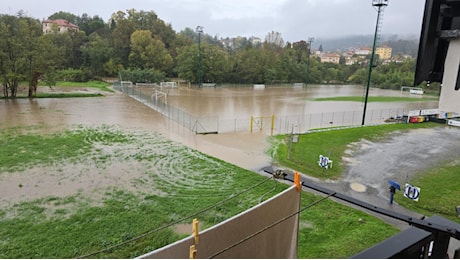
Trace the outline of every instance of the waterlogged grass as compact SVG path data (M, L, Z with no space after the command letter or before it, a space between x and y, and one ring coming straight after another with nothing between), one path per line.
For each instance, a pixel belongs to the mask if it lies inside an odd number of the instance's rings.
M114 92L112 89L108 88L111 84L106 82L91 80L93 81L83 82L78 82L60 81L56 82L55 88L56 87L84 87L98 89L102 91L109 92Z
M336 203L330 200L326 200L307 210L301 213L298 253L299 258L305 258L309 259L318 258L326 259L343 258L348 258L394 235L399 232L395 227L385 224L380 220L364 213ZM302 196L302 206L308 205L321 197L305 192Z
M298 142L292 144L289 153L289 141L290 135L280 135L276 136L271 139L272 147L269 152L272 156L280 165L285 166L310 176L322 179L338 179L341 175L343 171L343 166L342 158L347 149L348 144L364 139L375 141L382 139L390 133L396 131L403 131L412 129L439 126L439 124L429 122L421 124L392 124L341 129L333 129L299 135ZM319 155L328 156L333 162L333 167L326 170L318 166Z
M2 166L2 174L17 174L23 164L37 167L51 162L67 164L68 170L74 165L63 157L89 164L95 160L98 164L92 164L87 168L97 166L100 175L95 175L94 180L114 173L102 171L116 161L136 169L121 175L139 173L129 184L136 189L127 190L120 186L100 188L94 194L87 191L80 191L70 196L60 196L56 195L24 201L0 210L0 258L72 258L82 256L90 258L133 258L175 241L187 235L174 233L172 223L191 224L193 217L200 220L200 229L204 229L235 215L282 191L288 186L206 155L154 134L137 134L123 132L107 127L91 129L84 128L47 136L23 133L16 136L17 129L0 131L2 152L0 159L12 151L16 154L30 154L34 156L23 156L14 163ZM351 256L394 234L397 230L377 219L329 200L325 201L303 212L299 243L299 258L339 258ZM309 193L302 193L302 207L306 206L323 197ZM249 188L248 192L229 200L225 200ZM104 250L120 243L126 243L111 250ZM141 239L131 240L144 234ZM90 254L102 250L101 254Z
M368 98L368 102L413 102L430 101L434 101L439 99L440 98L430 96L421 98L419 97L400 97L380 96L369 96ZM319 98L315 98L314 101L342 101L359 102L363 102L363 97L361 96L343 96L339 97L333 97Z
M415 201L408 199L403 196L403 186L401 192L396 193L395 196L399 196L398 203L408 209L418 212L427 216L439 215L454 221L459 222L455 207L460 205L459 199L460 171L459 162L455 162L450 164L428 169L424 172L415 176L411 180L407 181L412 185L420 188L421 190L419 201Z
M114 131L110 131L105 127L90 129L85 127L75 131L67 131L50 135L44 135L40 133L21 133L23 129L15 128L0 130L0 172L10 171L17 171L28 167L32 167L36 164L46 165L50 165L60 160L71 160L77 157L88 153L92 147L92 140L97 140L104 143L110 143L123 142L127 140L125 136L119 132Z
M99 97L103 96L102 94L98 93L37 93L35 97L36 98L71 98L90 97Z
M123 134L110 128L98 128L94 129L81 129L48 136L40 136L35 134L15 136L13 131L2 130L2 140L11 140L1 145L8 151L21 149L24 154L34 154L34 156L22 156L17 162L2 166L12 174L21 167L17 163L38 166L46 165L52 162L56 164L67 163L67 167L72 168L71 158L81 162L96 165L100 169L108 167L111 162L120 161L136 165L143 174L141 178L132 180L134 186L139 188L139 192L130 192L117 187L107 188L99 201L88 200L92 195L83 193L68 197L53 196L20 203L12 207L1 210L0 231L0 258L71 258L91 253L131 239L146 232L166 226L237 193L267 178L231 165L157 136ZM270 181L252 190L243 196L193 217L199 217L203 229L230 217L285 189L286 185L277 185L274 190L274 181ZM175 234L171 227L154 233L150 236L124 246L118 250L108 251L95 257L123 258L134 257L177 240L184 235ZM64 169L62 179L68 173ZM184 223L191 223L191 218Z

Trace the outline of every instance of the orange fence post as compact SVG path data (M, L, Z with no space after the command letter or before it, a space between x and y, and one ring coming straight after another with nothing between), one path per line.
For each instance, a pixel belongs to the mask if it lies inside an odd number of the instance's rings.
M300 175L298 172L295 172L294 177L294 184L296 187L297 191L300 191L301 190L301 186Z
M197 249L196 251L195 245L191 245L190 248L189 255L189 259L196 259Z
M196 259L197 252L196 245L200 244L199 243L199 222L197 219L193 219L192 226L192 235L194 238L194 245L191 245L190 247L189 254L189 258L192 259Z
M192 229L192 234L194 237L195 241L195 245L198 245L199 243L199 223L197 219L195 219L193 220Z

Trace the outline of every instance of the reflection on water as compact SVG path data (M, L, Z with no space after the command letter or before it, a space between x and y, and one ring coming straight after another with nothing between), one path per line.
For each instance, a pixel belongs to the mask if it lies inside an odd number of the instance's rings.
M284 88L271 87L264 89L258 89L238 87L226 88L208 88L194 89L182 88L168 89L168 104L182 109L193 115L206 116L216 116L229 119L236 123L240 118L245 132L203 136L194 134L145 105L125 95L118 93L100 97L84 98L0 100L0 128L46 125L43 131L56 131L79 125L87 126L114 125L127 129L158 132L171 139L246 168L255 168L269 161L264 152L266 145L264 133L249 134L249 117L254 116L268 116L274 114L281 118L285 115L301 115L347 111L354 111L353 116L359 119L363 106L358 102L315 102L311 99L322 97L347 96L363 96L363 87L353 86L317 86L305 88ZM373 103L368 103L368 110L400 107L407 110L437 107L437 102L385 103ZM402 94L398 91L371 89L370 96L398 96ZM291 130L290 126L280 126Z
M237 118L243 116L260 116L273 115L312 114L326 112L354 111L363 109L363 104L359 102L316 102L312 99L323 97L352 96L364 96L364 88L360 86L345 85L341 86L319 85L314 87L300 88L276 87L268 87L265 89L255 89L248 87L216 88L205 88L197 89L177 88L168 90L168 103L173 106L180 108L187 111L193 115L208 116L218 116L222 118ZM400 106L410 109L422 105L418 102L406 103L396 103L392 102L380 103L373 102L368 104L368 109L394 108ZM401 91L378 89L370 89L370 96L401 96ZM433 102L435 106L437 107L437 102Z

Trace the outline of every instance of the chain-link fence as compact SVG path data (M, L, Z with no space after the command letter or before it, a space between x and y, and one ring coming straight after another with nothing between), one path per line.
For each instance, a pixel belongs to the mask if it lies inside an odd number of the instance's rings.
M198 134L243 132L261 132L265 134L281 134L294 132L299 133L318 128L361 125L362 120L363 111L349 111L317 113L298 115L249 115L237 118L219 118L218 116L202 117L193 115L188 112L168 104L166 89L155 84L150 85L144 84L137 86L129 82L115 82L114 88L126 94L143 103L184 127ZM398 108L368 109L366 113L366 125L384 123L386 119L395 118L408 113L407 107L400 107Z
M148 106L184 127L198 134L218 133L218 117L200 117L194 116L189 113L188 112L172 106L167 103L167 96L166 92L162 92L163 88L153 84L151 85L143 84L139 86L134 85L130 82L122 82L124 81L114 83L114 88Z

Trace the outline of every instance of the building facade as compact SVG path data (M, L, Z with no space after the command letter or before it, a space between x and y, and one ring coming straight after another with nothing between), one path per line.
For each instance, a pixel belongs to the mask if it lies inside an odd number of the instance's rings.
M64 33L70 31L79 31L79 26L76 25L66 20L62 19L57 19L55 20L44 20L42 23L42 27L44 35L45 34L49 33L54 32Z
M383 46L381 47L377 47L375 51L375 53L379 55L380 59L385 60L391 59L392 55L392 48L391 48L387 46Z

